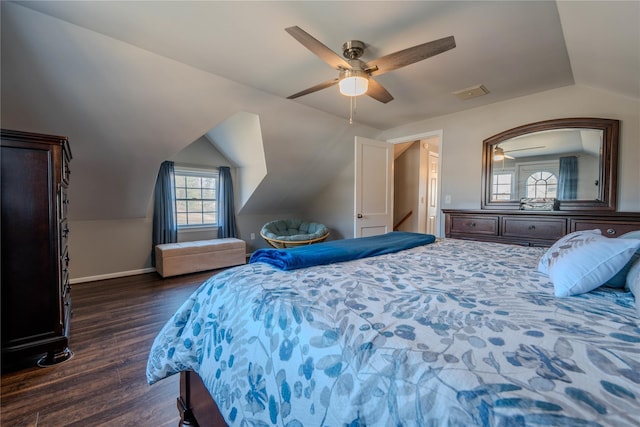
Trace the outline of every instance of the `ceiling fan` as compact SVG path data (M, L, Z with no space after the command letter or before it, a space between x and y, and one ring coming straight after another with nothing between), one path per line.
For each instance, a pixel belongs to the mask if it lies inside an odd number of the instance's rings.
M494 160L504 160L505 158L510 159L514 159L514 157L507 154L506 153L521 151L531 150L536 149L545 148L545 146L540 146L530 147L519 149L508 150L506 151L501 147L497 145L494 148Z
M333 68L339 72L339 77L321 83L289 96L288 99L294 99L338 84L342 94L353 97L365 94L383 103L389 103L394 97L379 83L372 77L403 67L439 54L456 47L454 36L447 37L412 47L386 55L366 63L359 59L363 54L366 47L364 42L357 40L352 40L344 43L342 47L344 59L298 26L294 26L284 29L304 46Z

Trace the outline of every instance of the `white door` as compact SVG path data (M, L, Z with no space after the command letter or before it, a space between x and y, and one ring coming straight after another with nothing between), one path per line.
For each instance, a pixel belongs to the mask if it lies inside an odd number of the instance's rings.
M435 235L437 230L438 200L438 196L437 192L438 188L438 172L439 154L430 151L428 159L428 193L426 233Z
M393 211L393 144L361 137L355 137L355 178L354 211L354 237L363 237L382 234L392 231Z

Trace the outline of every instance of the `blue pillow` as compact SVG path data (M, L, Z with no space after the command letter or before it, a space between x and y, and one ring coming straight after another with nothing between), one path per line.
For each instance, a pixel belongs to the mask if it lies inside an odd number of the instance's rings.
M628 272L626 279L626 287L633 293L635 300L636 311L640 317L640 257L632 264Z
M564 237L557 242L548 250L540 261L539 268L541 272L546 268L554 286L554 292L557 297L564 297L588 292L600 286L609 280L626 265L640 246L640 239L624 238L626 239L603 237L599 231L592 230L572 233Z
M617 273L609 280L607 281L606 285L612 287L617 288L621 288L625 287L627 275L632 265L636 260L640 259L640 249L638 249L635 254L631 257L630 261ZM640 230L636 230L624 234L618 237L620 239L624 238L631 239L640 239Z

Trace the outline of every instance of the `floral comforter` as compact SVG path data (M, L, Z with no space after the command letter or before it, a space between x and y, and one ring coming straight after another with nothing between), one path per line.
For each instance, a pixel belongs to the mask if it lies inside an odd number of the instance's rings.
M148 359L147 378L150 384L182 370L194 370L200 375L229 425L246 426L575 426L640 426L640 325L631 293L601 288L588 294L562 299L554 297L551 281L535 269L544 249L446 239L440 242L388 255L285 272L261 263L239 266L209 278L183 305L157 336Z

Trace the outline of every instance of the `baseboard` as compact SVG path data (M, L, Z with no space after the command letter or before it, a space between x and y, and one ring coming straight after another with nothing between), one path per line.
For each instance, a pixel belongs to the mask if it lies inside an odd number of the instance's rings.
M148 273L157 271L152 267L147 268L120 272L119 272L100 275L83 277L78 278L70 279L70 284L75 284L96 281L129 276Z

